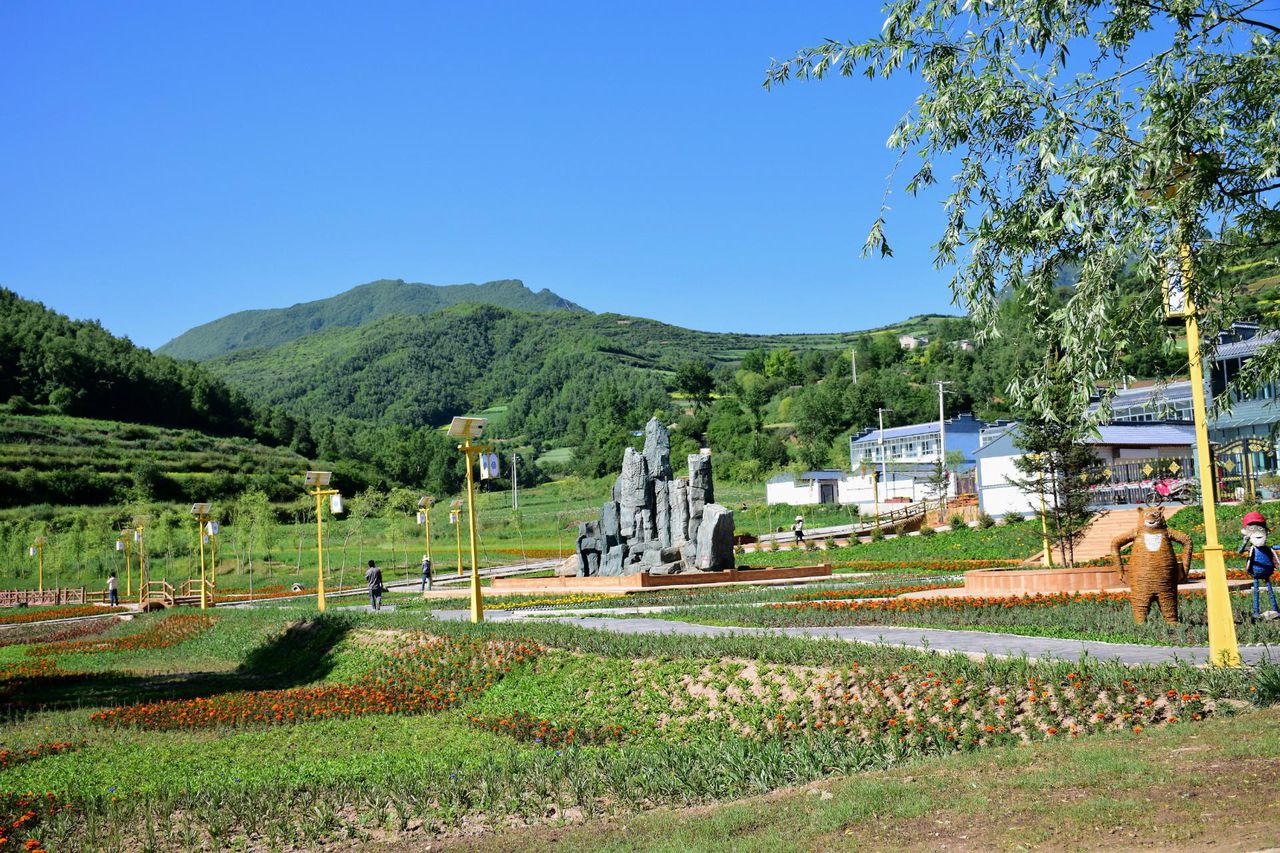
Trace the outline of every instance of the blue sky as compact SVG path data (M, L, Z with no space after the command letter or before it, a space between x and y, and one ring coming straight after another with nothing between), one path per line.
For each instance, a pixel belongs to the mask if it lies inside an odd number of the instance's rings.
M951 311L946 274L932 269L930 245L942 224L937 201L893 196L893 260L861 259L861 242L878 209L893 158L883 141L914 95L911 81L835 80L765 92L760 85L768 61L825 38L863 37L878 31L877 3L774 3L744 3L103 3L11 2L0 6L0 197L0 284L77 318L92 318L146 346L157 346L186 329L235 310L282 306L327 296L379 277L442 284L518 278L596 310L634 314L705 329L757 332L832 331L872 327L925 311Z

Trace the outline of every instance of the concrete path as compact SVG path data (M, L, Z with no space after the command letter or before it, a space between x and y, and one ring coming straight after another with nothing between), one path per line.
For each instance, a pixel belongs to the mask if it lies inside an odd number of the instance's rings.
M998 633L882 626L855 626L787 628L732 627L714 626L640 616L617 618L559 615L543 612L538 617L590 629L626 634L660 634L707 637L737 635L764 635L837 639L845 641L966 654L970 656L1025 657L1036 660L1078 661L1083 657L1132 665L1181 662L1203 664L1209 661L1209 649L1204 646L1171 647L1034 637ZM1247 663L1280 659L1280 655L1264 647L1249 646L1240 648L1242 659ZM526 621L528 617L516 611L485 611L488 621ZM463 620L469 618L469 612L458 610L437 610L433 615L444 620Z

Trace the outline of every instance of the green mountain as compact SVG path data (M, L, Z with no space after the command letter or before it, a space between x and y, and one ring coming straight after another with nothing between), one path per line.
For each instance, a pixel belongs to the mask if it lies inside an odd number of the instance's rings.
M239 350L204 362L210 371L264 404L278 405L298 415L323 415L416 426L444 424L451 416L497 404L506 405L507 428L551 441L572 435L602 389L613 385L634 404L643 399L668 402L667 384L678 365L693 358L716 364L736 364L751 350L789 349L796 353L847 349L860 334L749 335L700 332L641 318L562 311L532 313L485 305L460 305L428 315L390 316L353 328L330 328L280 346ZM948 318L922 316L900 326L924 334Z
M560 311L584 313L585 309L545 289L534 293L518 280L441 286L405 282L401 280L380 280L359 286L333 297L283 308L241 311L191 329L158 348L157 353L177 358L201 361L244 348L277 346L333 327L355 327L391 315L428 315L458 304L485 304L526 311Z

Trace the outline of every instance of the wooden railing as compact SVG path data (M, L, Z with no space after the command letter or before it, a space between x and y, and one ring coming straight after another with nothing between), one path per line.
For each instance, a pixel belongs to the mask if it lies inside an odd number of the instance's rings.
M148 580L144 596L144 603L160 603L171 607L175 602L175 588L165 580Z
M24 604L30 606L39 606L69 604L84 604L88 602L86 590L83 586L78 588L58 588L46 589L42 592L35 590L0 590L0 607L12 607Z

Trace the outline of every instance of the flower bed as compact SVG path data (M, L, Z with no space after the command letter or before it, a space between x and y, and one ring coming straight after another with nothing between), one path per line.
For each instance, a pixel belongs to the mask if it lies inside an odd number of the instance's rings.
M149 703L120 707L93 714L91 721L109 727L129 726L151 730L190 729L291 723L311 719L341 718L373 714L422 714L442 711L484 691L512 669L538 655L540 648L531 644L429 637L410 650L392 654L387 661L356 683L226 694L207 698Z
M58 741L39 744L33 748L14 750L0 750L0 770L5 770L11 767L47 756L73 750L81 745L65 741Z
M56 794L50 792L42 796L34 794L0 793L0 851L23 851L27 853L47 853L42 843L31 835L40 823L66 809L71 809L70 804L61 803Z
M791 596L791 600L795 602L822 601L832 601L873 598L892 598L903 594L938 589L959 588L963 584L951 583L933 583L929 584L880 587L844 591L840 590L805 592ZM785 603L766 606L791 606Z
M120 652L163 649L178 645L209 630L215 624L215 617L196 614L176 614L146 625L141 631L121 637L105 640L82 639L42 644L26 650L29 655L53 655L67 653L89 653Z
M129 608L121 607L105 607L89 605L32 609L22 612L0 615L0 625L13 624L24 624L43 621L105 615L113 613L127 612Z
M595 745L622 742L627 731L619 725L600 725L587 728L561 728L551 721L531 716L519 711L503 716L468 716L468 720L476 727L548 747L591 744Z
M68 624L44 625L37 623L8 631L0 635L0 647L41 643L61 642L101 634L116 626L115 620L87 620Z

